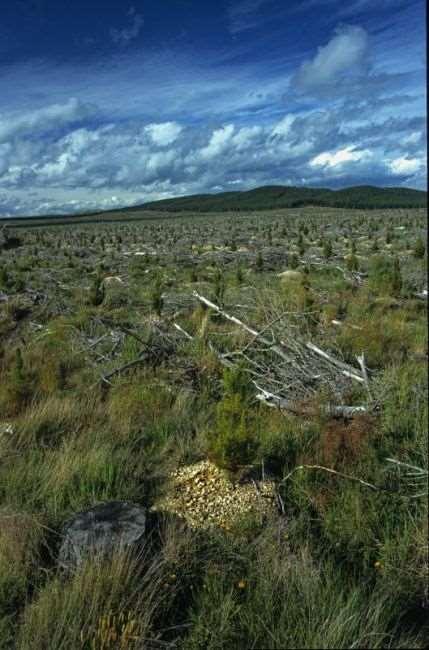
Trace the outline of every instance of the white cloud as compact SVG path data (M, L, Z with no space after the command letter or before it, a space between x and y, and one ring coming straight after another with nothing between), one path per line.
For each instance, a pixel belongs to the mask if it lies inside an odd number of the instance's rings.
M71 98L63 104L54 104L40 109L4 116L0 116L0 142L8 140L18 135L22 136L30 132L35 132L39 133L78 121L88 117L95 109L94 107L84 103L75 98Z
M224 151L232 137L234 132L234 125L230 124L213 131L208 145L202 148L200 152L201 157L205 159L210 159L217 156Z
M422 136L421 132L419 131L415 131L410 134L402 139L402 141L401 141L403 145L410 145L417 144L420 140Z
M321 46L313 60L307 61L302 64L294 79L300 89L308 89L332 83L341 75L345 73L349 74L354 67L358 66L364 61L368 46L368 36L363 28L356 26L347 26L337 29L336 34L325 46Z
M100 139L102 135L110 130L110 127L100 129L91 131L85 128L75 130L60 139L56 144L56 148L59 152L57 156L52 158L46 163L37 165L33 165L33 169L36 174L48 181L64 179L67 174L72 174L74 168L78 166L85 152L95 145Z
M400 157L392 160L388 165L391 172L395 175L411 175L415 174L419 170L423 163L419 159L415 158L408 159L404 157Z
M38 110L32 122L37 125L27 133L30 117L21 123L26 125L7 142L0 143L0 212L21 214L70 211L100 208L115 204L113 197L117 198L117 205L131 205L153 199L210 191L215 187L244 189L269 184L283 184L315 186L327 183L331 186L362 184L389 185L408 182L420 187L424 185L423 145L412 144L421 125L416 118L352 125L346 133L339 128L345 112L340 108L311 110L272 118L271 122L261 122L257 114L252 125L248 117L244 126L239 120L210 128L204 125L198 128L173 121L142 123L141 119L94 125L88 120L83 128L72 119L78 110L67 103L68 111L50 107ZM398 134L411 140L409 148L399 147ZM55 124L62 124L60 129L50 128Z
M326 167L330 168L340 166L350 162L360 161L371 156L371 153L367 150L355 150L355 146L351 146L332 152L324 152L319 154L309 161L310 166L315 167Z
M144 130L149 134L153 143L160 146L167 146L172 143L178 138L182 131L182 127L175 122L166 122L164 123L155 123L147 125Z
M286 115L282 120L275 125L272 131L273 136L285 137L291 132L291 128L295 120L295 115Z
M153 153L148 157L147 162L147 169L155 173L160 171L164 169L169 170L172 164L176 158L176 152L172 150L159 152L161 151Z
M240 129L232 138L232 142L236 149L236 150L240 151L245 149L253 145L258 136L262 134L263 130L261 126L253 126L249 127L244 127Z

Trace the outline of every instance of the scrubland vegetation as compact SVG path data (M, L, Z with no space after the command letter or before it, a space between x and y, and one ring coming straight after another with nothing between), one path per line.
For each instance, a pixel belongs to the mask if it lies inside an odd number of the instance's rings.
M16 229L14 245L0 250L0 648L34 649L181 648L425 648L428 634L427 481L427 303L425 299L427 260L424 210L413 209L364 211L307 207L245 214L183 216L132 222ZM264 474L277 484L280 511L263 517L248 515L223 527L196 528L173 516L161 514L139 557L118 552L100 562L89 561L71 576L58 568L57 557L63 523L73 514L107 500L128 500L150 507L168 493L170 472L207 458L225 470L233 482ZM249 352L262 341L201 302L194 291L269 338L284 341L284 350L300 337L360 371L355 357L364 353L369 382L349 383L343 404L363 407L349 418L335 416L324 406L333 400L323 376L299 410L274 407L256 397L260 374L275 387L276 376ZM295 396L300 377L280 388L284 397Z

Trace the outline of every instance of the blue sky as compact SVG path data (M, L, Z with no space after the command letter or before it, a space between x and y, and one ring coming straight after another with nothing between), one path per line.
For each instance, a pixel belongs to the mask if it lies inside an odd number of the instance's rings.
M105 209L178 195L248 188L269 184L339 187L361 184L426 188L425 6L423 0L350 0L346 3L335 0L133 0L129 3L110 0L15 0L2 6L0 33L0 215L5 216Z

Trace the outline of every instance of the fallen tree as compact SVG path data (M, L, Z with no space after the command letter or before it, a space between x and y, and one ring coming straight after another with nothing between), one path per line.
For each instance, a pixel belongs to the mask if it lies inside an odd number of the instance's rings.
M314 405L316 396L323 392L329 396L326 404L318 408L333 417L343 417L348 418L368 410L368 406L363 404L355 406L345 404L344 400L351 387L352 382L356 382L366 387L369 399L371 396L368 375L363 355L357 358L360 368L354 367L317 346L313 342L302 339L295 332L283 334L281 340L275 337L272 329L274 324L291 313L282 314L260 331L255 329L196 291L192 295L202 304L249 334L251 338L242 349L222 353L216 350L212 343L208 343L222 363L228 367L241 363L245 368L257 390L256 398L267 405L301 415L313 415L317 409ZM190 341L193 337L178 324L174 323L174 328Z

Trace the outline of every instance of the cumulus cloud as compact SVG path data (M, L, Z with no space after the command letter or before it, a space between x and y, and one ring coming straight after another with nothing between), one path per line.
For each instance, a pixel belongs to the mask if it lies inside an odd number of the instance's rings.
M199 153L201 158L208 160L217 156L223 152L227 148L228 144L232 137L234 132L234 125L230 124L213 131L208 145L202 148Z
M291 133L292 127L295 120L296 115L286 115L282 120L275 125L272 131L273 136L285 137Z
M47 181L62 180L66 179L67 175L72 173L75 166L79 164L84 152L92 145L93 146L100 139L101 135L106 129L100 131L96 130L92 131L84 128L73 131L62 138L55 144L55 149L59 152L57 156L51 157L46 163L33 166L33 170L39 177L43 178Z
M347 163L359 161L371 157L371 152L367 150L356 150L354 146L348 146L348 147L332 152L322 152L310 160L309 164L313 167L326 167L331 168L341 166Z
M325 46L319 47L316 56L312 59L303 63L294 77L293 82L301 92L332 84L340 77L344 75L349 75L353 72L362 68L368 51L368 36L365 30L358 26L344 26L337 29L335 35Z
M164 123L156 123L147 125L144 130L149 134L153 143L162 147L167 146L175 141L179 136L182 131L182 127L176 122L166 122Z
M31 111L28 111L6 115L0 115L0 142L7 141L17 135L21 136L35 132L39 135L43 132L63 126L71 124L89 117L95 111L95 107L87 103L82 102L75 98L71 98L63 104L55 104Z
M410 158L400 157L390 161L388 165L391 171L394 175L403 176L411 176L420 170L422 163L419 159L415 158Z
M243 127L238 130L235 134L232 139L232 143L236 151L242 151L256 145L257 141L263 133L263 128L259 126L255 125L256 126Z
M131 7L127 13L128 19L128 25L122 29L112 28L110 30L110 35L113 42L119 45L125 45L139 36L144 23L144 20L142 16L136 12L135 8Z
M211 127L203 124L198 130L180 121L142 123L138 120L99 124L87 122L84 126L64 122L61 129L44 128L45 122L41 119L42 131L31 130L31 138L25 129L15 133L9 141L0 143L0 196L2 189L9 198L0 203L1 212L22 214L103 209L113 204L112 197L116 197L118 205L127 205L173 196L226 189L236 185L243 188L267 184L320 185L341 186L367 183L385 185L406 182L413 186L423 186L423 146L414 134L422 131L421 121L411 118L388 119L375 124L348 123L348 129L340 128L344 107L286 113L270 122L243 125L238 121ZM408 148L400 142L405 138L409 140Z

